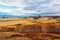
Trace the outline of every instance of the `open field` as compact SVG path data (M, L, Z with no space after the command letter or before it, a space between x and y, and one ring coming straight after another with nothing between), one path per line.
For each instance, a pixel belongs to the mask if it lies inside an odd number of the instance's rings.
M30 17L26 18L0 18L0 40L60 40L60 18L56 18L46 17L37 18Z

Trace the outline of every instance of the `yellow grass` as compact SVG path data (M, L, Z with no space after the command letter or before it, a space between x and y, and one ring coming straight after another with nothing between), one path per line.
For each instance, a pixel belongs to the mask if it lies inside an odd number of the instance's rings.
M20 24L22 25L18 27L22 28L23 26L23 28L30 25L30 26L33 25L34 27L34 25L38 26L41 25L44 32L46 30L46 26L50 26L48 25L52 26L51 25L60 27L60 24L58 20L60 20L60 19L55 19L43 18L34 19L32 18L3 18L5 19L1 18L0 19L0 31L2 26L3 29L3 27L8 28L16 28L17 26L15 25ZM19 34L19 35L23 33L15 32L0 32L0 40L33 40L34 38L21 37L16 37L15 39L13 38L9 39L5 39L5 37L10 37L10 36L15 34ZM46 36L44 35L48 35L46 34L50 35L60 37L60 35L58 34L45 33L43 33L39 34L41 33L37 34L39 39L40 37L44 39L48 40L52 40L54 39L49 37L51 36ZM43 36L44 37L41 37L42 34ZM44 36L47 37L45 39ZM56 40L60 40L60 39L56 39ZM49 23L51 24L46 24Z

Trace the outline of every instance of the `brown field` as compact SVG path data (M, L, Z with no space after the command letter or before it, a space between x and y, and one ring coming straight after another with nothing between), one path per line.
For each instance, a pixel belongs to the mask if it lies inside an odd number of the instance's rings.
M47 17L43 17L34 19L33 17L29 17L27 18L0 18L0 40L60 40L60 18Z

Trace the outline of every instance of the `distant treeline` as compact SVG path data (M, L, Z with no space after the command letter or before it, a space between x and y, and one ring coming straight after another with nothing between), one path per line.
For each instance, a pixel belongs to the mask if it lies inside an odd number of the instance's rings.
M60 18L60 16L30 16L26 17L14 16L8 17L10 16L4 17L5 16L1 17L0 18L26 18L30 17L35 18L47 17L59 18Z

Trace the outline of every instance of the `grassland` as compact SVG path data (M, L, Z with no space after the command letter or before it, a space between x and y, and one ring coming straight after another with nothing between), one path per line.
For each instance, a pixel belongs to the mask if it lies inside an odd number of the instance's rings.
M60 18L42 17L41 18L33 18L33 17L28 17L28 18L0 18L0 40L60 40ZM31 30L35 28L36 29L36 28L40 31L36 32L35 31L33 32ZM52 28L56 28L54 30ZM30 30L28 31L26 29ZM26 30L26 32L23 31ZM21 30L23 30L22 32ZM52 32L51 30L53 30ZM20 29L22 29L20 30ZM30 32L29 32L30 31Z

